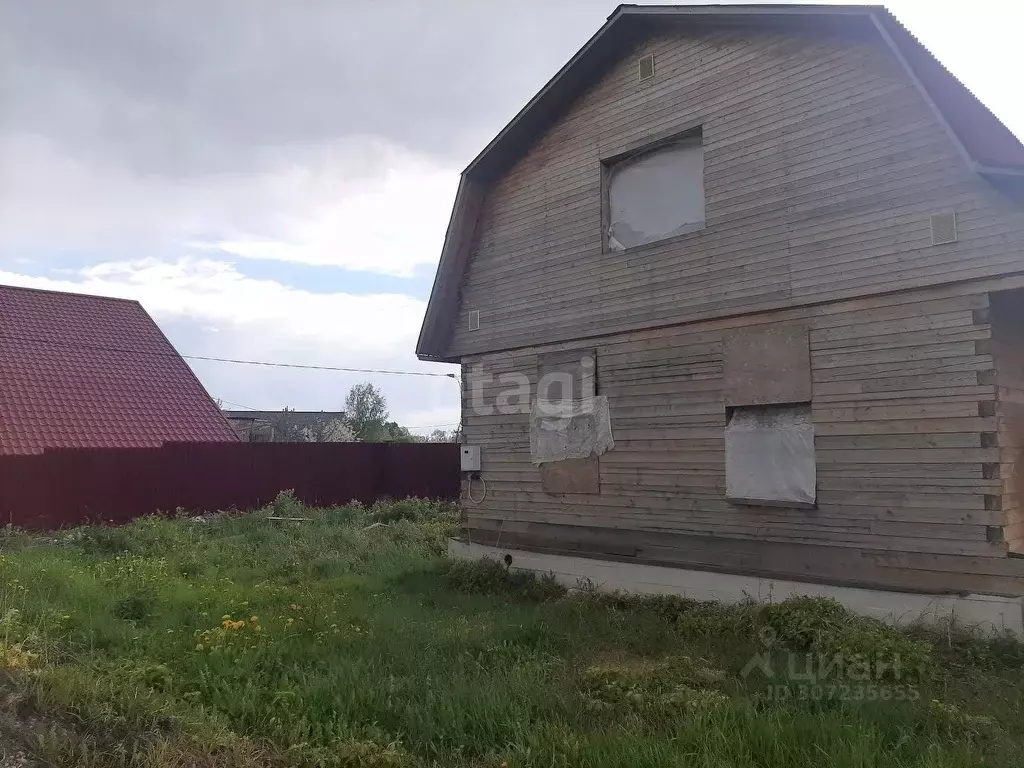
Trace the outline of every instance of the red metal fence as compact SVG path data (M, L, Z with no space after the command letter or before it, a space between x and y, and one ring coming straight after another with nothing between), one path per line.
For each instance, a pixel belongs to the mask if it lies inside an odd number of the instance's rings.
M287 443L171 443L159 448L123 449L60 449L30 456L0 456L0 523L33 528L53 528L89 522L122 522L157 511L251 509L270 502L282 490L293 489L297 498L309 505L340 505L355 499L367 504L383 497L397 498L418 497L457 500L459 493L459 453L457 444Z

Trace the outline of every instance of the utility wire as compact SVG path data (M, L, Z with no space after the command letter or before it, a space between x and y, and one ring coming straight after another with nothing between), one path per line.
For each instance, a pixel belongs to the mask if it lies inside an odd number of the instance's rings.
M186 359L259 366L302 369L378 374L455 378L457 374L451 373L440 373L375 369L350 368L344 367L260 361L203 356L189 355L179 355Z
M222 398L213 398L221 403L234 406L242 409L257 412L264 410L265 409L260 409L226 400Z
M186 359L268 367L332 371L389 375L440 377L457 379L456 373L445 373L359 368L240 359L180 354L176 352L158 352L81 343L72 345L66 342L12 335L0 332L4 338L75 349L111 352L121 354L130 354L157 357L178 357Z
M129 354L168 358L177 357L188 359L237 364L299 369L394 375L438 377L448 378L459 381L458 376L454 373L439 373L415 371L403 371L384 369L371 369L287 363L188 355L181 355L175 351L169 352L158 352L83 343L75 344L45 339L14 335L0 331L0 337L16 340L74 349L111 352L122 354ZM424 429L456 426L456 423L406 427L410 429ZM246 410L257 411L261 410L246 405L225 400L221 398L220 402L238 407Z

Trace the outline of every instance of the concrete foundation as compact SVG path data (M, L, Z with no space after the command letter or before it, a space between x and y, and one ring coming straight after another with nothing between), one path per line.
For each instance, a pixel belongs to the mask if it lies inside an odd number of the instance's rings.
M503 562L506 555L511 555L511 568L552 575L569 589L588 581L600 590L644 594L674 594L697 600L733 603L752 599L762 602L778 602L793 596L825 596L835 598L852 612L877 618L893 624L907 624L919 621L934 623L952 618L960 625L986 633L1000 633L1008 631L1024 639L1024 598L974 594L964 595L938 595L847 587L702 571L539 553L493 547L450 539L449 556L465 559L493 558Z

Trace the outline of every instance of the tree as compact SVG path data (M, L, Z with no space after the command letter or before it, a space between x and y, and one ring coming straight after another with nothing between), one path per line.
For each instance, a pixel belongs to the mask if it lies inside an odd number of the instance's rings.
M358 441L370 442L388 439L388 411L385 398L371 382L365 382L353 386L347 396L345 403L346 418L349 426Z
M355 435L348 423L342 419L330 417L326 414L316 416L313 421L302 429L301 434L305 442L352 442L356 440Z
M275 439L282 442L353 442L355 437L350 427L345 421L330 413L298 413L293 409L285 407L281 412L270 417Z
M434 429L426 439L427 442L435 443L460 442L460 432L457 427L449 432L442 429Z
M273 429L273 440L281 442L305 442L302 432L303 427L295 410L285 406L280 413L273 414L268 419Z
M407 443L422 442L423 438L421 436L412 434L409 429L400 425L393 421L388 421L384 427L384 433L382 439L387 441L403 443Z

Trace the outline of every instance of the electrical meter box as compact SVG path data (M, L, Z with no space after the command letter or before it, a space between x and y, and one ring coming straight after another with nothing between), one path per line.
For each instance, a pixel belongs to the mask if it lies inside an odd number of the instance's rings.
M481 450L480 446L470 445L463 445L461 448L461 471L466 472L473 472L480 471L481 467Z

